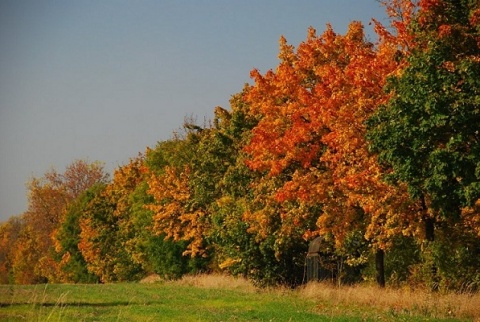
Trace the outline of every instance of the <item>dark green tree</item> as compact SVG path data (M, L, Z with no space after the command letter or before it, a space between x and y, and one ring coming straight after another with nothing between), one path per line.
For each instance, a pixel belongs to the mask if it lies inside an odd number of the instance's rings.
M368 138L373 152L378 153L380 162L385 166L387 180L393 183L406 182L411 197L419 201L422 209L420 216L425 225L423 236L430 246L435 240L435 230L454 227L459 222L462 209L475 203L480 198L480 134L478 126L480 122L480 2L467 0L450 0L428 1L419 1L415 17L407 28L410 34L409 53L405 58L405 68L396 76L390 78L386 88L392 98L368 120ZM440 257L431 255L436 251L424 246L424 257L430 261L434 285L439 283L436 277Z
M388 103L380 108L369 121L369 135L372 151L378 153L380 161L392 169L389 180L407 182L412 197L424 200L426 206L442 217L458 217L462 207L472 205L480 196L480 135L478 127L480 122L480 48L478 18L474 18L480 6L477 1L449 1L445 0L432 3L424 0L411 28L414 36L414 44L405 69L398 77L392 77L386 87L392 96Z

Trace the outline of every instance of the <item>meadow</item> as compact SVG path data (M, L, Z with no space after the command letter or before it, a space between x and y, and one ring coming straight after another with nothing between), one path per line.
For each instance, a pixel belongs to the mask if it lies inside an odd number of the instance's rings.
M186 277L178 281L163 281L151 279L145 283L89 284L0 285L0 321L7 321L433 321L480 321L480 294L434 294L417 290L397 289L382 289L372 286L354 286L336 287L327 283L313 283L293 290L282 288L260 289L242 279L213 275Z

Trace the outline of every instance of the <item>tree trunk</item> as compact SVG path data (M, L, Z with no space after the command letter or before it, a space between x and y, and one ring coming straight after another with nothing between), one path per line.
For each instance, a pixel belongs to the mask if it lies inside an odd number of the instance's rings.
M421 198L421 205L423 213L423 219L425 223L425 237L426 241L431 242L433 242L435 238L434 237L435 219L427 215L427 208L424 195Z
M434 229L435 223L435 219L430 217L426 217L425 219L424 217L425 225L425 237L428 242L433 242L435 239L435 233Z
M376 276L376 280L379 287L384 288L385 286L385 275L384 258L385 254L383 250L379 248L379 249L376 250L375 255Z
M423 218L425 225L425 239L427 243L431 243L435 241L435 218L430 217L425 214ZM431 288L433 292L438 291L439 286L439 282L437 268L436 263L432 261L430 269L431 273L432 283ZM425 213L427 212L427 209L424 197L423 196L421 200L422 204L422 207Z

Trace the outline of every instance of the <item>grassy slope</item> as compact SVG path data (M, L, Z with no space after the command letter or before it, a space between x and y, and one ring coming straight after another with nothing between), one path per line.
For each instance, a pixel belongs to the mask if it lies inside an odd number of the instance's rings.
M299 290L258 290L247 284L238 280L215 277L203 277L199 279L188 279L177 282L166 282L151 284L134 283L97 285L48 285L26 286L0 286L0 320L57 321L213 321L361 321L365 320L400 321L410 321L439 320L438 313L402 310L372 305L357 300L350 295L350 301L334 293L324 294L318 291L322 284Z

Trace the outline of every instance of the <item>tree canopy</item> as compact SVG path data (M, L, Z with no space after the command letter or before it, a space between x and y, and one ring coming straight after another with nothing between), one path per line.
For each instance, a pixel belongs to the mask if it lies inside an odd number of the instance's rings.
M200 125L190 117L170 139L161 142L116 168L110 181L99 162L75 161L62 173L52 170L28 183L29 205L25 213L0 225L0 283L11 283L136 281L153 272L165 278L178 278L187 273L220 271L247 277L259 285L281 284L295 286L305 282L308 245L315 238L320 237L317 260L323 276L339 284L375 280L381 285L432 286L460 290L479 288L480 277L480 50L480 3L472 0L381 0L390 18L388 26L372 20L378 39L374 44L366 38L363 25L356 21L351 22L345 34L339 34L328 24L320 34L312 27L308 29L306 39L295 48L282 36L279 42L278 66L262 74L256 69L251 71L252 82L231 97L230 108L215 107L213 120Z

